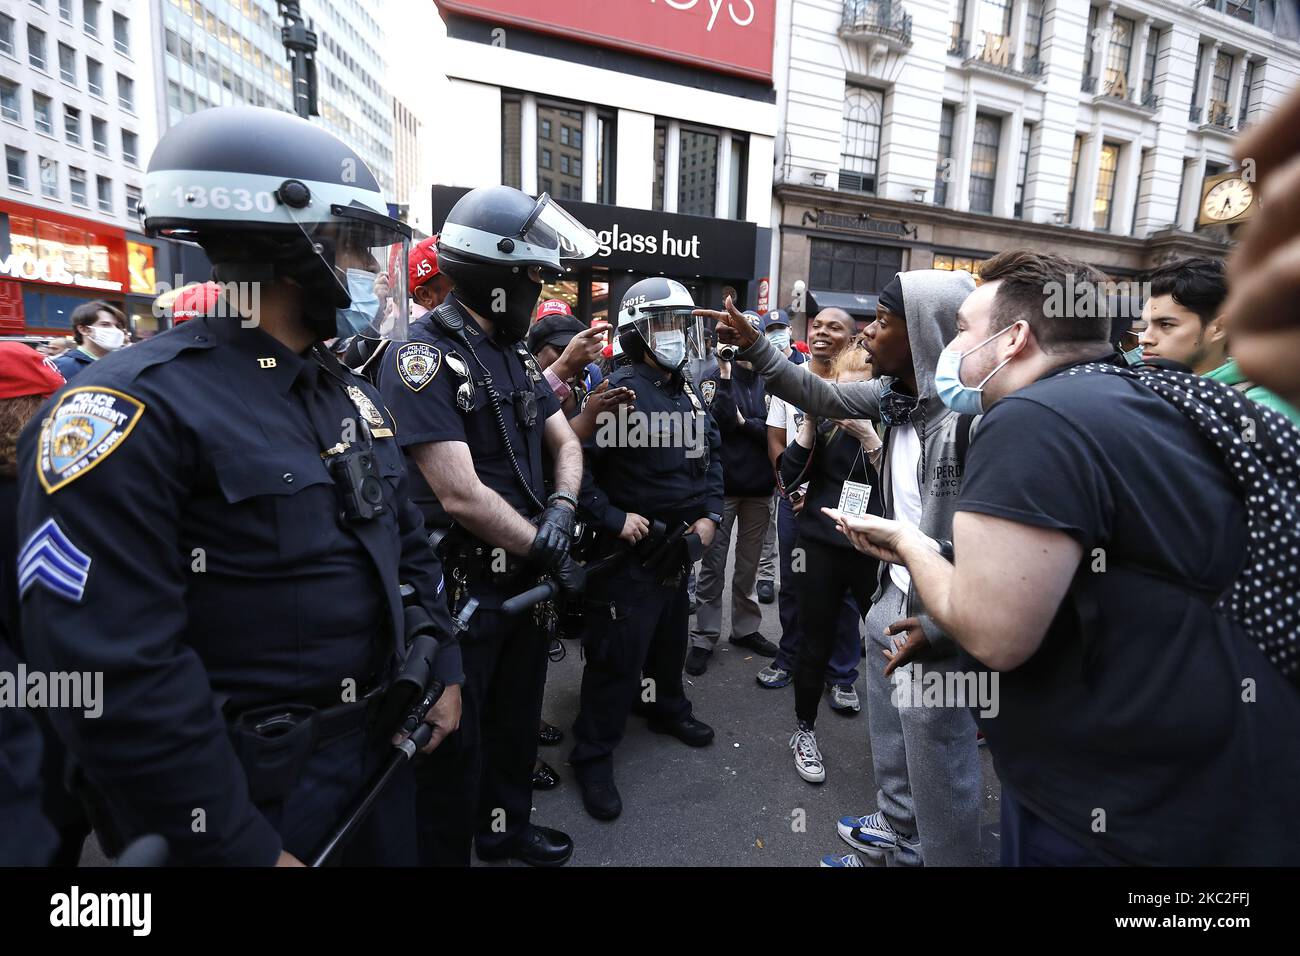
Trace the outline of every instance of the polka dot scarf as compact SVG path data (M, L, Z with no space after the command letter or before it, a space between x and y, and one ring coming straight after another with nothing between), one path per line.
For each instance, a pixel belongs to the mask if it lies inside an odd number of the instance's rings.
M1179 410L1220 453L1243 497L1247 513L1248 541L1246 563L1232 587L1215 605L1235 619L1290 681L1300 688L1300 429L1282 414L1247 400L1237 389L1190 374L1142 366L1127 368L1105 363L1089 363L1067 370L1065 374L1116 374L1136 379Z

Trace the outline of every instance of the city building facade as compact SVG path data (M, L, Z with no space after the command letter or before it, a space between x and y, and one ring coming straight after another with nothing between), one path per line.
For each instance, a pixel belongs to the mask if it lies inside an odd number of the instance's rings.
M781 116L772 210L780 234L770 270L782 305L805 292L816 306L844 305L862 317L874 312L875 294L899 268L974 268L981 259L1016 245L1047 248L1091 261L1116 279L1138 277L1165 258L1195 253L1224 254L1230 242L1235 213L1207 218L1202 202L1207 185L1237 170L1232 153L1237 132L1273 109L1300 80L1300 53L1292 5L1261 0L937 0L793 0L780 6L775 64Z
M454 147L433 150L433 232L458 197L472 187L504 183L534 194L549 193L582 220L601 242L601 253L543 293L568 300L582 319L609 318L624 290L640 278L663 274L684 281L701 303L719 304L728 293L743 307L761 306L771 247L771 194L777 112L771 67L775 18L772 3L595 4L558 0L541 9L523 0L438 0L446 37L436 44L435 69L447 79L438 96L440 122L449 130L473 130L473 136L456 136Z
M150 22L141 5L127 0L8 0L0 4L0 125L7 171L0 189L0 336L19 337L69 328L70 313L83 302L105 296L128 310L146 308L153 294L158 245L136 232L144 166L156 139Z

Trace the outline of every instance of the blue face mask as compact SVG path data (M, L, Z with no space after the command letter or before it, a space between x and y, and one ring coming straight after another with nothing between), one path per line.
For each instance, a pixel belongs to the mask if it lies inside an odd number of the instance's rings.
M1144 348L1140 345L1130 350L1123 351L1122 354L1128 365L1133 366L1139 365L1143 362L1142 354Z
M960 352L949 348L942 351L935 372L934 383L937 394L946 406L959 414L979 415L984 411L982 402L983 390L988 381L1010 361L1010 356L998 365L976 386L967 386L960 381L960 370L962 359L982 348L1013 327L1014 323L990 336L966 352Z
M343 338L362 333L368 329L372 329L379 311L379 300L374 290L376 275L365 270L350 268L347 272L348 286L351 303L348 309L337 309L337 329L339 337Z
M784 352L790 346L791 336L789 329L777 329L767 333L767 339L776 350Z

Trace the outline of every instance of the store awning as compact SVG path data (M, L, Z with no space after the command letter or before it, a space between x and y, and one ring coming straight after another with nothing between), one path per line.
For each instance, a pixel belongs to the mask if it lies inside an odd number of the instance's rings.
M815 290L809 289L808 294L809 302L812 307L805 311L811 316L827 308L840 308L856 318L874 319L876 312L876 308L879 296L873 293L853 293Z

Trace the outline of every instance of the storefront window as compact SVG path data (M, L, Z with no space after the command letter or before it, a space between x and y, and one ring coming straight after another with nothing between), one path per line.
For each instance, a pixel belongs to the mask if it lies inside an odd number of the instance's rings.
M522 157L520 140L521 134L521 101L519 97L506 95L502 99L502 156L501 181L505 185L520 189L521 183L521 163Z
M988 256L978 256L974 257L962 255L935 254L933 264L933 268L937 270L952 271L965 271L971 273L978 284L980 280L979 271L979 266Z
M667 125L661 121L656 123L654 139L654 152L655 174L653 192L652 210L659 211L664 211L666 149L667 135Z
M597 189L596 202L613 205L616 201L615 184L615 171L616 167L615 150L617 135L617 127L615 114L601 111L597 116Z
M549 193L557 199L582 201L582 130L584 115L582 109L552 102L538 101L537 116L538 139L535 147L538 158L538 191ZM544 127L553 134L548 138L541 135ZM550 160L550 166L543 166L543 158Z
M884 288L902 267L902 250L897 247L817 239L813 239L811 250L809 286L818 290L860 293L875 293Z
M731 219L743 219L746 213L747 173L748 164L747 137L733 135L731 144L729 189L728 196L727 217Z
M1120 147L1116 144L1105 142L1102 148L1097 180L1094 208L1094 229L1108 232L1111 227L1111 216L1113 205L1116 175Z
M590 299L591 321L613 322L616 316L611 318L609 304L609 274L607 269L592 269L592 277L590 281Z
M719 137L712 133L683 128L681 132L681 142L678 181L678 212L682 214L713 217L716 213L717 193Z

